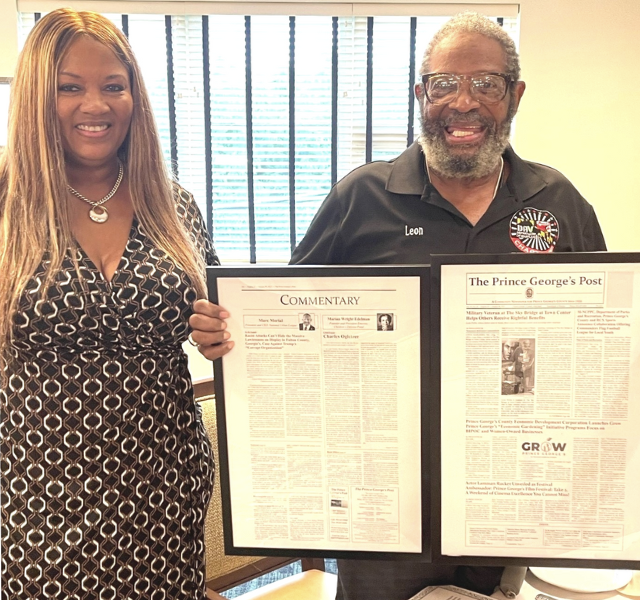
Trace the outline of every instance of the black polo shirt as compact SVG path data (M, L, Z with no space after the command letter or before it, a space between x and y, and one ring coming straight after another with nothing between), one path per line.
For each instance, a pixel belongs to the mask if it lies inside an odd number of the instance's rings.
M481 253L598 251L606 249L604 239L593 209L564 176L552 168L523 160L509 147L503 154L511 169L508 178L481 219L474 226L431 185L427 177L423 152L418 143L414 144L393 161L369 163L354 170L334 186L311 223L305 236L293 253L291 264L428 264L430 254L451 253Z

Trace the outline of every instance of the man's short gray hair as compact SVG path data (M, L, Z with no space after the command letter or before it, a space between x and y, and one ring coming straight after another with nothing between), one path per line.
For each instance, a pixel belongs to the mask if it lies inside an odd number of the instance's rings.
M420 71L421 75L430 72L429 62L434 49L445 39L457 33L476 33L497 41L502 47L506 56L506 71L516 82L520 77L520 66L519 57L514 42L501 26L486 17L474 12L465 12L457 15L445 23L441 29L434 35L425 52Z

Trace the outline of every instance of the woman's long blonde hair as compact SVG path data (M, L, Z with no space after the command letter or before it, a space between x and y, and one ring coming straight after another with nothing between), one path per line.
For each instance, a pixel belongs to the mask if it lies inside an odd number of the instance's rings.
M66 50L81 35L89 36L112 50L128 71L131 83L133 109L130 130L118 153L128 175L130 193L136 217L155 245L168 254L185 270L195 284L199 297L204 295L204 263L178 218L172 183L163 156L149 98L136 60L125 36L107 19L96 13L59 9L44 16L32 30L20 55L12 84L7 146L0 157L0 367L5 366L18 301L29 279L46 255L48 265L46 279L41 288L44 294L52 283L69 248L77 246L71 232L66 199L67 183L61 133L56 108L58 69Z

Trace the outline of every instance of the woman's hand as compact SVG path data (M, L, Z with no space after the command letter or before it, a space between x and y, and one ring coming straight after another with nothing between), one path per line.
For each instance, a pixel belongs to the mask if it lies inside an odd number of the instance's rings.
M225 355L234 347L234 341L228 341L230 334L226 329L227 325L224 320L230 316L225 309L204 299L198 299L193 306L193 313L189 319L189 324L192 330L190 340L197 346L200 353L208 359L212 361Z

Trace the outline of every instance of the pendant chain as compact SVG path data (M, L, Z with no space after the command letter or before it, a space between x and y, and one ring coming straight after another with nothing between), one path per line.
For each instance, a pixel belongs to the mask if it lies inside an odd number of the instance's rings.
M104 223L108 218L108 210L101 206L112 198L119 188L123 178L124 171L122 162L118 160L119 166L119 173L114 186L108 194L98 201L94 201L90 200L69 185L67 185L68 191L78 198L91 205L92 207L89 212L89 217L94 221L98 223Z

